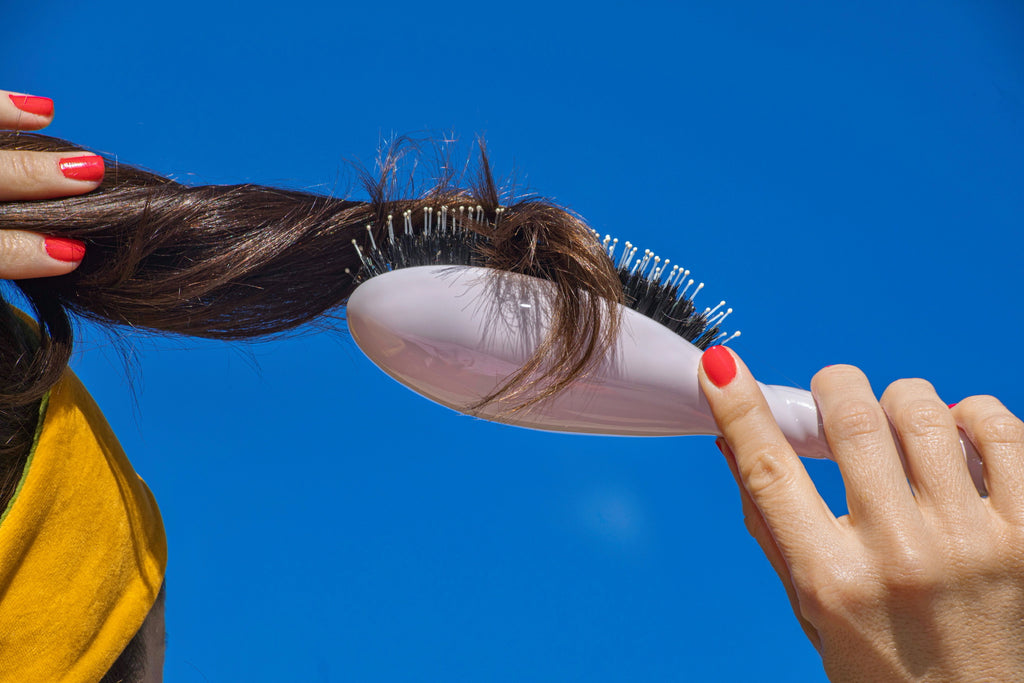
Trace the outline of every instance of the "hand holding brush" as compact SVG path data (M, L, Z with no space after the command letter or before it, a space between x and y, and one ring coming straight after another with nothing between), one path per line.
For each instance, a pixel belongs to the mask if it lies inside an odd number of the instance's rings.
M717 441L738 484L746 526L781 579L800 624L822 658L828 677L834 681L1015 681L1024 678L1024 452L1024 425L993 397L975 395L947 409L930 384L917 378L897 381L876 401L866 377L854 367L838 365L819 371L812 383L828 440L845 482L849 515L834 517L777 425L750 370L730 350L717 346L704 353L699 378L723 437ZM959 430L965 432L981 453L989 496L979 497L961 453Z

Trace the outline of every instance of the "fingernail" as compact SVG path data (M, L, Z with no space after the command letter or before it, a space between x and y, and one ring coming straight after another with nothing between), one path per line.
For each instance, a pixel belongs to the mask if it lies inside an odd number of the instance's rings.
M81 241L70 238L54 237L47 237L45 240L45 248L49 256L56 260L64 262L74 262L81 261L85 253L85 245Z
M60 169L64 176L70 179L85 181L99 181L103 179L104 173L104 163L103 158L97 155L89 155L61 159L59 163Z
M54 109L53 101L49 98L36 96L9 94L10 99L17 108L25 112L45 116L52 116Z
M730 352L723 346L712 346L706 350L702 356L701 362L706 374L715 386L721 388L730 383L736 374L736 364Z
M724 447L724 440L720 437L715 439L715 444L716 446L722 454L722 455L727 457L726 451Z
M957 404L958 403L951 403L953 404L948 404L948 408L950 409L954 408Z

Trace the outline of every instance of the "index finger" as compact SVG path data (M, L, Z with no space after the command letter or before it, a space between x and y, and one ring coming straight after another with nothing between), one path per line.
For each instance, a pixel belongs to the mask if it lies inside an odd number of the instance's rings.
M24 130L29 131L44 128L52 121L54 109L53 102L50 98L0 90L0 129Z
M702 357L699 380L720 430L734 454L741 481L762 514L780 549L789 561L813 551L808 545L811 538L816 545L837 529L835 518L820 495L799 459L781 432L758 385L743 362L729 349L719 346L709 348Z

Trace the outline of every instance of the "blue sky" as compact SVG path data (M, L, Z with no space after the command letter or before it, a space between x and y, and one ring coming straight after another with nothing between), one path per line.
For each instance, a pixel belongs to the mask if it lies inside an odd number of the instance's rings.
M5 6L0 53L0 87L54 97L58 112L51 133L190 182L255 182L344 194L351 185L345 160L371 162L381 141L401 133L487 137L498 175L512 175L579 212L596 228L685 263L736 309L730 321L745 334L734 346L763 381L804 386L820 366L847 361L864 367L878 392L899 376L929 377L947 401L990 392L1021 413L1024 318L1019 302L1024 186L1024 8L1017 0L810 2L520 3L513 4L116 2ZM135 370L129 374L104 333L86 327L75 364L161 503L169 538L167 679L171 681L516 681L823 680L817 656L790 615L784 592L743 527L734 485L710 438L621 439L533 433L471 420L419 398L375 370L343 334L310 333L287 340L245 345L133 337ZM844 506L841 482L830 464L810 463L811 472L835 510Z

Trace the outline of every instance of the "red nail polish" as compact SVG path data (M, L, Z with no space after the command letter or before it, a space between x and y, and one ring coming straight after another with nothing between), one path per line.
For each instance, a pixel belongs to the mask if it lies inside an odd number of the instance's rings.
M102 157L95 155L62 158L59 163L60 169L64 176L70 179L85 181L101 181L104 175L104 162Z
M719 388L726 386L736 376L736 364L730 352L724 346L712 346L705 351L701 360L702 365L709 379Z
M52 116L54 109L53 101L49 98L27 95L21 95L9 94L10 99L17 108L25 112L45 116Z
M951 403L953 404L948 404L948 408L950 409L954 408L957 404L958 403Z
M720 437L715 440L715 444L716 446L722 454L724 456L726 455L726 451L725 451L721 437Z
M45 240L45 248L49 256L56 260L64 262L74 262L81 261L85 253L85 245L81 241L69 238L53 237L47 237Z

